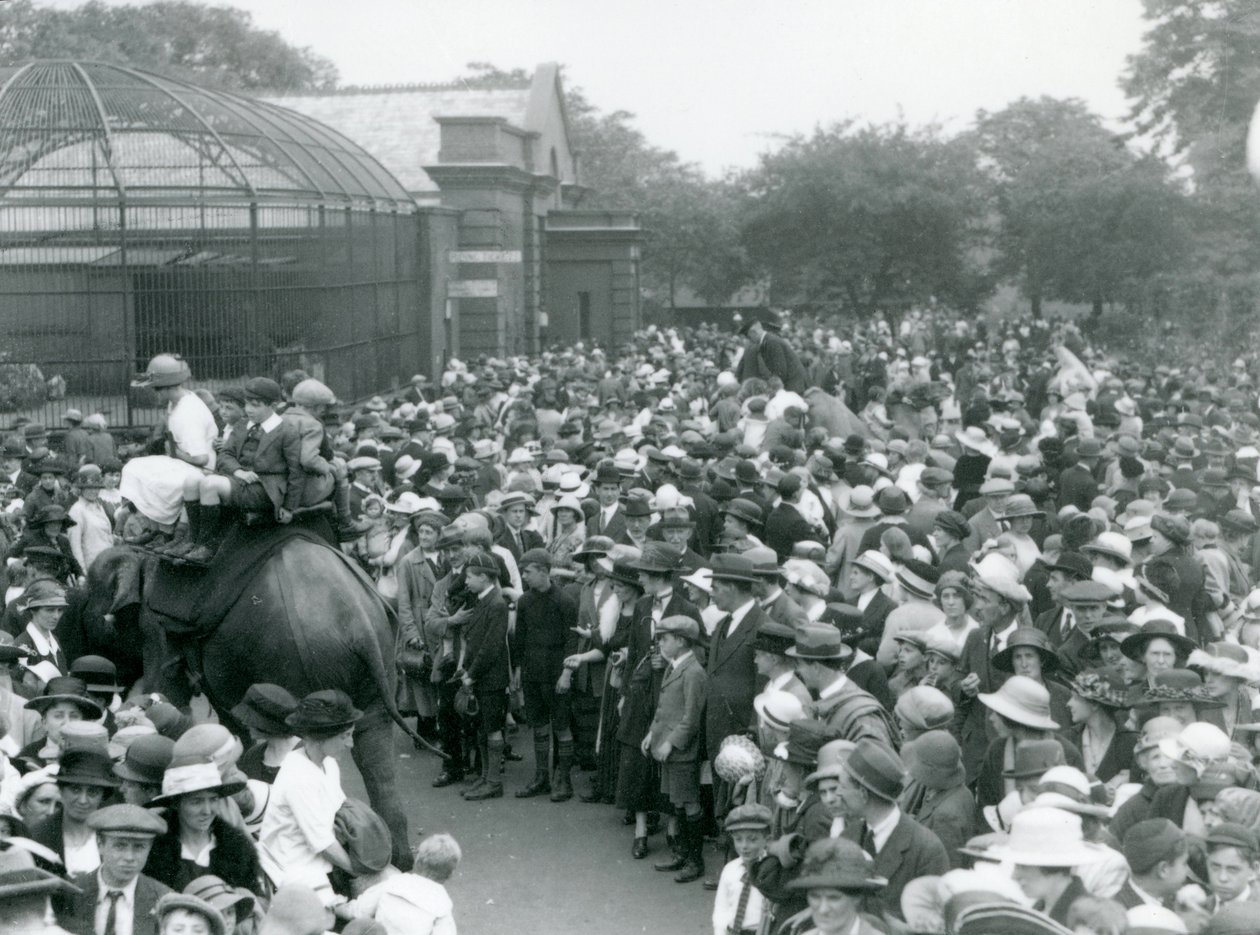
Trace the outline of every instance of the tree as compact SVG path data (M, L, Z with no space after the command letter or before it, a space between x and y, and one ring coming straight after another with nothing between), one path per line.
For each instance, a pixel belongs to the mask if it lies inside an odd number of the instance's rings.
M807 302L842 306L864 314L880 309L899 309L934 297L971 307L988 288L974 248L979 245L983 219L981 178L968 147L942 139L934 129L914 131L903 124L859 127L846 122L787 142L779 151L763 156L758 167L742 179L746 202L743 236L752 260L770 274L775 302Z
M30 59L48 58L94 60L123 64L225 89L249 91L275 90L288 91L334 88L339 77L333 63L307 49L291 46L278 33L255 28L248 13L228 7L210 7L188 2L160 2L139 6L110 6L94 1L74 9L60 10L37 7L29 0L13 0L0 5L0 60L9 65Z
M1141 51L1130 58L1122 86L1133 102L1132 117L1139 131L1158 141L1170 155L1182 159L1193 172L1193 200L1196 206L1195 265L1226 277L1260 268L1260 199L1246 172L1246 141L1250 117L1260 97L1260 10L1252 0L1144 0L1145 16L1150 24Z
M1153 157L1140 158L1128 149L1123 140L1108 132L1080 100L1022 99L996 113L980 112L967 142L975 147L991 185L997 225L995 271L1018 281L1039 316L1043 297L1089 303L1099 315L1105 303L1117 300L1132 283L1173 267L1184 251L1186 209L1183 195L1169 180L1167 166Z

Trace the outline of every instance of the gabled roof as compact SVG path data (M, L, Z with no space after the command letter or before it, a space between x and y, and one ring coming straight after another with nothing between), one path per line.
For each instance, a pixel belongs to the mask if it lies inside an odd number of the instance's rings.
M547 96L560 97L557 66L540 66L531 82L497 87L469 87L461 83L349 88L334 91L267 97L269 103L289 108L328 125L359 144L395 174L409 191L421 196L439 189L422 167L439 163L440 127L435 117L499 117L515 128L542 133L540 123L547 118ZM558 105L565 136L568 130L561 99ZM575 182L572 171L565 172L562 160L562 181Z

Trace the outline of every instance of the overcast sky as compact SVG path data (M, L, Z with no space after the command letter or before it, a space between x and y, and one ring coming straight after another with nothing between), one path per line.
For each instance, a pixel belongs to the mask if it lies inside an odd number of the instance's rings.
M487 61L506 68L557 60L597 107L632 111L649 139L714 172L751 165L776 139L849 117L879 122L903 116L913 124L936 122L959 129L981 108L995 110L1021 96L1079 97L1117 127L1127 111L1118 83L1127 56L1138 50L1144 26L1140 0L652 0L444 0L235 0L231 5L251 11L257 24L334 60L345 83L369 84L443 81L460 74L468 61ZM81 0L42 0L45 4L73 8Z

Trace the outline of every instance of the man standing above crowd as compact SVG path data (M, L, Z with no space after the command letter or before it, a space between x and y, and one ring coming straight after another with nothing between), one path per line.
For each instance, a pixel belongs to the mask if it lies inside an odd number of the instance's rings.
M741 332L749 339L739 364L737 376L741 382L755 378L768 381L773 377L778 377L789 392L802 393L806 390L806 374L803 364L793 348L778 332L777 323L765 323L758 319L752 318L742 327Z

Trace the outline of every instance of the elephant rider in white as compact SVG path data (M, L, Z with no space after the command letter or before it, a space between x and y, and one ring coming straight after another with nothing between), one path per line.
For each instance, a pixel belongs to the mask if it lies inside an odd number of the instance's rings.
M130 502L154 527L143 541L149 541L161 535L169 537L180 517L186 486L197 483L215 468L216 456L214 445L217 429L213 414L203 401L185 385L191 380L191 373L186 362L177 355L160 354L151 359L145 373L132 382L132 387L150 387L167 407L166 426L166 454L133 458L124 465L119 489L121 496Z

